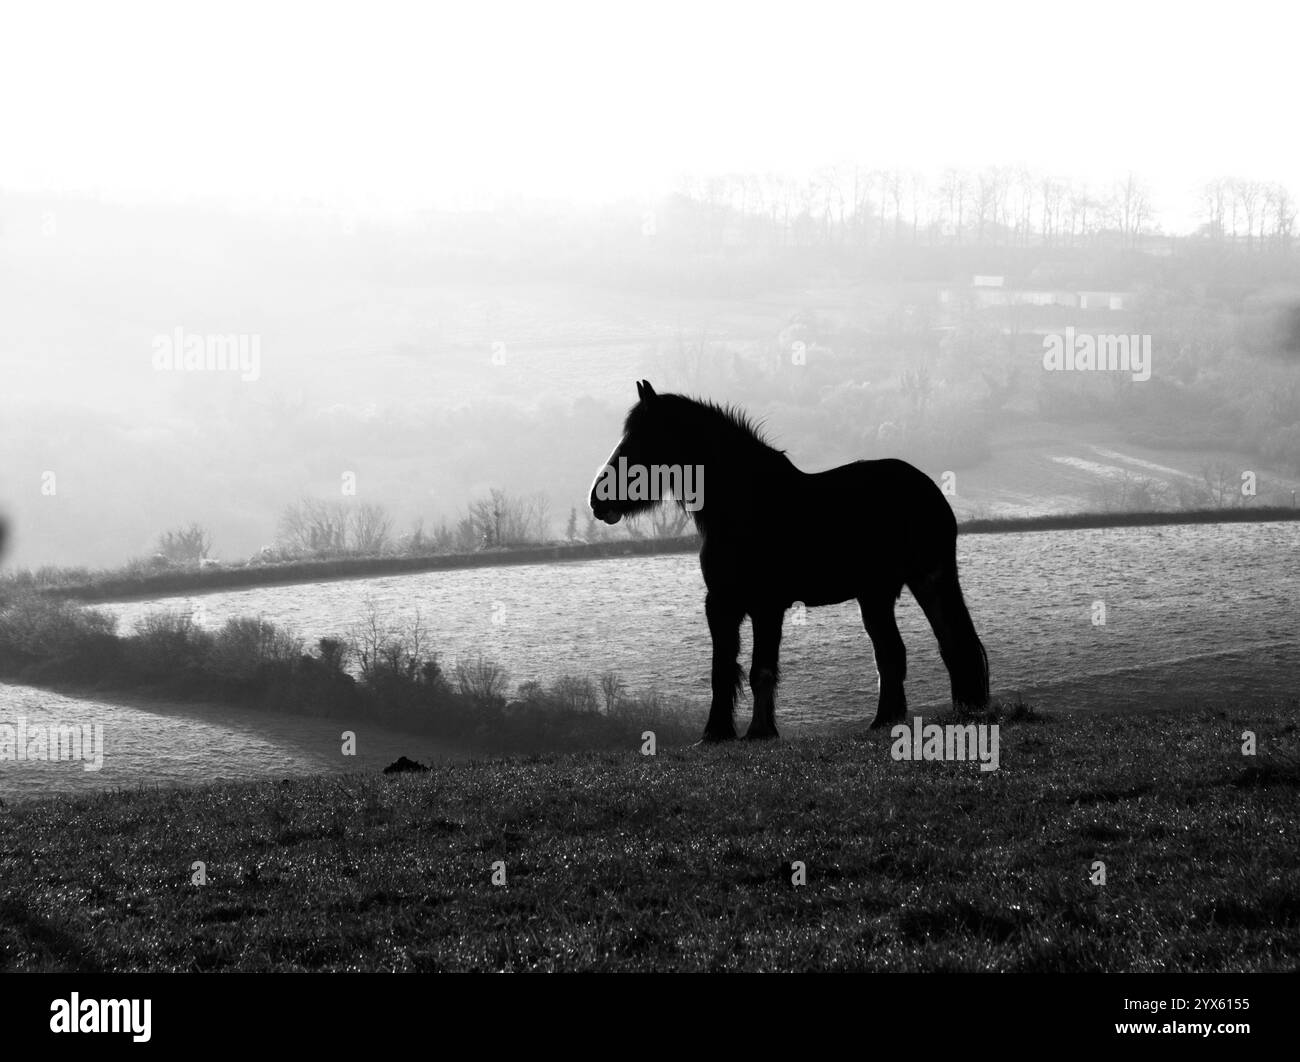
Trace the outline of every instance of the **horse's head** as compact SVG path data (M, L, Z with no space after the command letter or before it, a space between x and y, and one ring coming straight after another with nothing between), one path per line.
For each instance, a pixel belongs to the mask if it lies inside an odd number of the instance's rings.
M624 517L653 508L659 501L659 497L647 498L640 492L626 490L626 476L623 470L645 469L667 461L673 445L672 421L667 409L672 396L662 397L657 395L649 381L639 381L637 385L638 401L630 410L625 421L623 437L606 462L598 472L589 497L589 505L595 517L613 526Z

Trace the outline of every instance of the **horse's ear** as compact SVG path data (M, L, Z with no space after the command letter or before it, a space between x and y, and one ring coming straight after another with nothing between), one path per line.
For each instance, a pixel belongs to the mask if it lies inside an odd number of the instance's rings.
M648 400L656 396L656 393L648 380L638 381L637 385L639 398L643 400Z

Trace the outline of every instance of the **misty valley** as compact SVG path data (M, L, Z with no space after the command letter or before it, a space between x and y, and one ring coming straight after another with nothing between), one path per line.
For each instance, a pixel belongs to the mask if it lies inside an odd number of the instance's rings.
M485 1012L482 988L449 972L646 974L585 980L579 1028L593 1043L626 1040L628 1015L680 1013L698 972L724 1014L749 1015L756 986L728 973L838 974L782 981L797 1038L859 1036L864 993L893 1024L938 1042L1183 1047L1188 1037L1260 1056L1295 1037L1287 984L1255 974L1300 971L1300 161L1294 142L1296 29L1276 0L1239 0L1211 11L1145 0L1063 7L1018 0L596 3L237 0L213 10L156 0L8 5L0 22L0 971L5 979L6 1058L135 1038L167 1048L352 1053L428 1048L428 1025L396 1014ZM489 1013L537 1053L572 994L566 982L501 977Z

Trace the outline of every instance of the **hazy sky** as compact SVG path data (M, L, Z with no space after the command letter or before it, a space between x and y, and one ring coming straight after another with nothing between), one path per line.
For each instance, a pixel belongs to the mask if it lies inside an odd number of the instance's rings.
M352 207L480 203L509 192L590 200L659 194L682 174L771 169L800 174L839 160L937 170L947 164L1015 163L1104 182L1130 168L1150 178L1162 220L1175 229L1189 221L1200 181L1225 172L1300 185L1293 116L1295 27L1285 5L916 3L649 3L295 4L43 3L7 6L0 29L0 187L78 188L164 196L214 194L242 199L321 198Z

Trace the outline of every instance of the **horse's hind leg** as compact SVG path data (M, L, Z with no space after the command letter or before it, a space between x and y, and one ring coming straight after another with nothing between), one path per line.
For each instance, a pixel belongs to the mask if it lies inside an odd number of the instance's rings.
M953 564L910 580L908 585L927 618L939 643L941 655L950 676L953 705L982 708L989 704L989 681L987 657L963 598Z
M906 701L904 689L906 674L906 650L897 625L894 610L897 593L858 598L865 627L872 642L879 679L880 691L877 714L871 725L873 729L904 721L906 714Z
M753 635L753 655L749 681L753 697L753 713L751 723L746 734L746 739L775 738L779 736L775 724L775 691L779 677L778 661L784 610L770 609L752 611Z
M736 738L733 713L742 678L737 659L740 646L739 628L744 616L744 610L737 603L710 591L706 595L705 610L713 647L711 680L712 692L711 708L703 737L703 741L720 741Z

